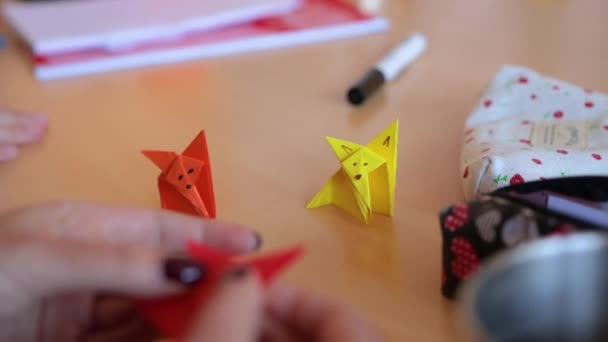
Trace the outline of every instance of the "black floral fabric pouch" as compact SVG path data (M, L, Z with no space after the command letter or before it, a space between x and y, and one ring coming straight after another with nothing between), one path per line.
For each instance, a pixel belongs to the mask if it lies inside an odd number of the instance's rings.
M501 251L527 241L557 234L566 234L583 230L608 230L608 176L606 177L577 177L552 179L514 185L503 188L468 202L448 207L440 212L440 222L443 245L441 290L445 297L454 298L462 282L475 273L485 259Z

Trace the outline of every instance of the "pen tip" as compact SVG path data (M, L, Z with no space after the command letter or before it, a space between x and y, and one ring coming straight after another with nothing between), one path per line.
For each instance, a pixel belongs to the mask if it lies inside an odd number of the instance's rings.
M362 90L358 88L352 88L347 92L347 97L349 102L354 105L358 105L362 104L365 100L365 96Z

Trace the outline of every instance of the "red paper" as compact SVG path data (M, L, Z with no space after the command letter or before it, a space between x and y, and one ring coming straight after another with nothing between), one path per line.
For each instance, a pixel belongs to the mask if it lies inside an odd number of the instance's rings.
M141 152L161 169L161 173L158 179L158 184L161 200L161 206L166 209L188 214L209 218L216 218L216 211L208 149L204 131L201 131L184 152L180 155L175 152L161 151L143 151Z
M298 246L257 257L245 259L239 259L235 257L195 242L188 242L188 252L190 256L207 267L205 277L201 284L182 295L145 301L141 302L141 307L146 317L157 326L161 333L170 338L180 338L188 329L192 320L198 309L204 305L209 296L220 281L222 276L227 270L239 266L246 266L257 271L264 285L269 285L275 277L302 256L304 251L302 247Z

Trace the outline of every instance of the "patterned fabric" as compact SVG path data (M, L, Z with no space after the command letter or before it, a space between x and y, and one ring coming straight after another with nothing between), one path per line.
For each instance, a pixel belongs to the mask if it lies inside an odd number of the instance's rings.
M449 298L454 298L461 283L475 273L485 259L501 251L527 241L557 234L566 234L581 230L608 228L608 223L603 227L555 212L524 198L526 194L535 194L541 191L550 191L578 202L585 201L597 208L606 207L608 200L608 177L568 177L513 185L465 203L458 204L443 210L440 214L441 231L443 243L442 252L442 293Z
M481 261L497 252L525 241L529 241L547 235L568 233L574 230L574 225L565 224L556 218L535 212L526 207L502 198L486 196L478 200L453 206L443 211L440 216L443 242L443 270L442 293L449 298L453 298L461 282L467 279L478 269Z
M509 185L544 179L571 176L608 175L608 97L602 93L543 76L527 68L511 66L505 66L497 73L483 96L467 120L461 159L461 174L465 198L470 199Z

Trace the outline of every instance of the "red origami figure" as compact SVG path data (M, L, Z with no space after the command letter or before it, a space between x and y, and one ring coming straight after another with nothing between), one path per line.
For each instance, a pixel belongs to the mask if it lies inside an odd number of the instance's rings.
M166 337L175 338L181 337L189 325L193 315L205 302L223 274L233 267L240 265L249 267L256 270L262 282L266 285L280 272L301 257L304 248L295 247L263 256L245 259L237 258L195 242L190 242L187 247L190 256L205 266L205 278L200 284L181 295L164 298L141 301L140 305L146 317L157 326ZM154 162L162 171L158 179L158 185L161 198L161 206L166 209L208 218L216 218L216 212L208 150L204 131L201 132L181 155L175 152L157 151L142 151L144 155Z
M195 242L190 242L187 247L189 255L206 267L204 280L193 289L181 295L158 299L147 300L139 302L144 314L155 325L165 337L174 338L181 338L186 332L194 315L209 297L224 273L230 269L239 266L246 266L256 270L263 284L267 285L282 271L303 255L303 248L299 246L265 255L244 260L235 258L220 251L205 246Z
M158 179L158 186L160 194L162 208L188 214L210 218L216 218L216 211L208 149L204 131L201 131L181 155L175 152L163 151L142 151L142 153L158 166L162 171Z

